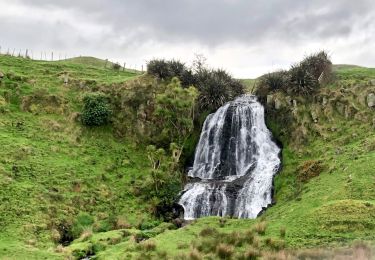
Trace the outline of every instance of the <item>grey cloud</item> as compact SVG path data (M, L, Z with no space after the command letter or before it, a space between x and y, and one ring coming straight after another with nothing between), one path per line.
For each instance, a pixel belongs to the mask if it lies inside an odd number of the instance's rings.
M139 31L132 37L136 42L138 36L141 41L146 38L169 42L192 40L208 45L214 46L226 42L245 42L251 45L256 41L260 42L278 37L283 40L290 38L296 40L310 38L316 38L323 39L331 37L346 37L350 32L355 20L367 15L374 17L375 2L370 0L350 1L325 1L321 0L315 1L275 0L267 1L229 0L225 1L211 0L200 1L196 0L152 0L122 1L118 0L106 1L93 0L74 1L70 0L62 1L45 1L39 0L29 1L23 0L24 4L43 6L47 8L55 7L78 10L83 14L95 19L100 23L109 24L113 29L113 33L122 34L130 30Z
M6 2L30 8L43 9L46 13L58 10L70 14L58 22L44 21L45 17L40 17L39 23L32 21L26 16L18 20L8 18L0 22L1 37L14 44L22 45L26 42L31 46L76 50L85 53L92 51L91 55L114 56L125 55L130 59L136 60L135 53L145 53L140 59L146 59L165 54L172 46L185 53L176 53L172 55L186 57L186 53L197 51L185 46L200 46L215 56L214 60L222 62L216 66L229 62L232 67L235 62L230 58L228 47L241 48L247 53L254 53L252 57L253 61L248 61L237 52L235 59L241 59L238 64L248 63L250 68L260 62L265 65L268 60L278 60L283 67L287 59L298 60L306 47L320 45L320 49L333 46L332 42L350 41L350 46L367 50L375 39L374 33L375 23L375 0L335 0L331 1L321 0L308 1L302 0L138 0L131 1L117 0L12 0L0 0L0 4ZM85 26L79 26L83 21L95 27L104 26L107 30L84 33ZM341 44L341 49L334 52L341 57L351 57L340 53L351 49ZM365 60L375 62L375 55L369 54ZM218 54L224 47L227 52L223 55ZM291 53L299 57L289 57ZM352 60L358 60L356 56Z

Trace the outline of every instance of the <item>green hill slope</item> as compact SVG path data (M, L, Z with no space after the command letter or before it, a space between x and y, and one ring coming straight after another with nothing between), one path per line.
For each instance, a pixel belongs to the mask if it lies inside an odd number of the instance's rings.
M123 72L66 61L62 62L42 62L0 55L0 71L5 74L0 87L0 181L1 185L0 196L0 257L5 256L15 259L36 259L58 257L51 248L55 246L55 242L65 240L58 232L77 222L75 217L81 213L88 214L89 222L93 222L97 230L110 230L113 223L124 218L130 226L151 218L146 205L142 205L129 191L131 186L148 167L145 154L131 143L115 138L111 129L107 127L87 129L82 127L76 118L81 108L81 98L84 90L135 79L139 74L127 71ZM64 84L65 75L68 75L68 83ZM76 225L78 229L85 228Z
M305 248L349 246L357 240L373 243L375 239L375 109L368 106L369 93L375 93L375 69L350 66L336 66L336 83L321 88L315 98L292 97L280 92L271 93L265 106L267 111L266 122L283 146L283 167L275 179L275 204L256 220L246 220L212 217L199 219L178 230L170 223L161 223L150 212L150 205L140 198L139 189L150 169L144 145L126 136L120 138L113 126L92 128L84 127L79 123L79 113L82 109L82 97L85 92L99 89L127 87L124 83L134 81L147 82L146 78L130 71L115 71L102 65L103 61L89 58L56 62L42 62L0 55L0 71L4 73L0 88L0 170L0 227L0 259L49 259L80 258L92 254L101 259L200 259L204 256L208 259L226 258L247 259L257 256L281 258L281 254L303 255L313 257L332 256L330 251L306 251ZM348 250L338 253L353 256L361 250L368 254L368 247L357 245L352 251ZM131 98L144 98L138 88L128 90ZM131 129L140 126L135 125L125 126Z

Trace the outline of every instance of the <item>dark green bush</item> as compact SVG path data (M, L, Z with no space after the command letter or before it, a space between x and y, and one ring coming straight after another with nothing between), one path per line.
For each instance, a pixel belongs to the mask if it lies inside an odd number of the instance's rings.
M322 51L317 53L307 56L299 63L292 65L289 71L279 71L266 74L259 79L257 86L256 95L260 97L261 100L265 100L265 98L270 92L278 90L283 90L289 93L293 93L299 95L309 96L315 92L319 87L320 85L328 83L332 80L332 63L328 55L325 51Z
M305 57L301 63L301 67L302 66L307 69L310 74L317 80L320 78L320 82L323 83L327 82L330 78L330 75L332 71L332 63L328 55L325 51L321 51L319 52Z
M199 101L199 107L203 110L213 111L228 101L233 99L244 92L243 85L238 81L234 79L225 71L220 69L218 70L211 70L204 68L197 72L196 77L196 86L200 92Z
M284 88L287 86L288 82L287 72L285 71L278 71L270 73L269 73L263 76L259 79L258 85L263 87L267 87L270 91L283 89Z
M170 76L171 77L176 77L181 78L181 77L184 73L186 69L185 64L177 60L171 60L167 62L169 70Z
M155 76L161 79L167 79L171 77L171 73L170 69L169 64L166 60L162 59L153 59L147 63L147 73L151 75Z
M91 93L86 95L83 99L84 106L83 107L82 115L81 119L83 124L89 126L98 126L107 124L109 121L111 113L111 109L106 96L102 93Z
M309 70L307 66L302 64L298 64L291 67L289 71L289 86L292 91L297 94L308 96L314 92L318 89L319 85L318 79L314 77L314 76Z
M119 71L121 67L121 65L117 63L114 63L112 66L113 69L117 71Z

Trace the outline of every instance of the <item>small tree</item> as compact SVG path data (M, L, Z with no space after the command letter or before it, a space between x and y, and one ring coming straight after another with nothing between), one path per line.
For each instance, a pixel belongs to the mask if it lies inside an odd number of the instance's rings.
M159 123L167 133L169 140L174 140L180 150L178 159L181 154L182 149L189 133L193 130L194 125L193 124L195 102L198 96L198 92L195 87L191 87L183 89L178 78L173 78L170 84L166 88L165 92L156 96L156 106L155 115Z
M170 77L170 72L169 65L167 61L163 59L153 59L147 63L147 73L151 75L153 75L161 79L166 79Z
M111 111L107 98L103 93L97 92L99 93L91 93L84 96L83 100L84 106L83 104L82 118L82 123L87 126L98 126L107 124L109 122Z

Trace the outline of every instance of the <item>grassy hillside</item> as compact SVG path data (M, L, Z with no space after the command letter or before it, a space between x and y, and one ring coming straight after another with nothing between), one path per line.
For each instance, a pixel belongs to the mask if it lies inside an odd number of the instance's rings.
M67 226L78 226L76 217L80 214L92 221L97 230L108 230L112 223L117 221L120 225L135 225L151 218L146 205L141 204L129 189L148 168L147 161L141 147L136 147L132 142L115 138L110 127L94 128L85 128L75 121L76 112L81 110L81 99L83 90L125 81L139 76L135 72L118 72L100 67L89 66L68 61L60 62L40 62L0 55L0 69L5 75L0 87L0 141L2 149L0 149L0 180L1 184L0 197L1 202L0 207L0 257L7 256L13 259L33 259L50 258L56 255L53 248L56 242L63 239L56 231ZM69 79L68 85L63 84L65 73Z
M371 80L375 79L375 69L352 66L335 66L336 82L321 89L314 99L296 98L297 107L290 104L290 98L284 93L274 92L266 108L268 125L283 145L283 167L275 179L275 204L256 220L244 220L212 217L199 219L180 229L169 223L161 223L150 214L149 206L139 196L138 188L150 170L145 147L126 136L119 139L111 126L92 128L83 127L77 118L82 108L82 97L84 92L142 79L138 73L118 71L102 67L102 61L88 58L54 62L42 62L0 55L0 71L5 74L0 86L0 187L0 259L50 259L79 258L93 254L99 259L200 259L204 256L208 259L227 258L248 259L252 256L279 257L288 254L310 257L332 256L332 251L312 251L305 248L336 247L350 246L358 240L373 243L375 239L375 174L374 169L375 145L374 111L366 106L367 93L375 93L375 87ZM351 250L336 251L340 255L354 256L363 249L368 255L368 248L358 244ZM134 88L133 98L141 90ZM277 110L274 103L279 103Z

